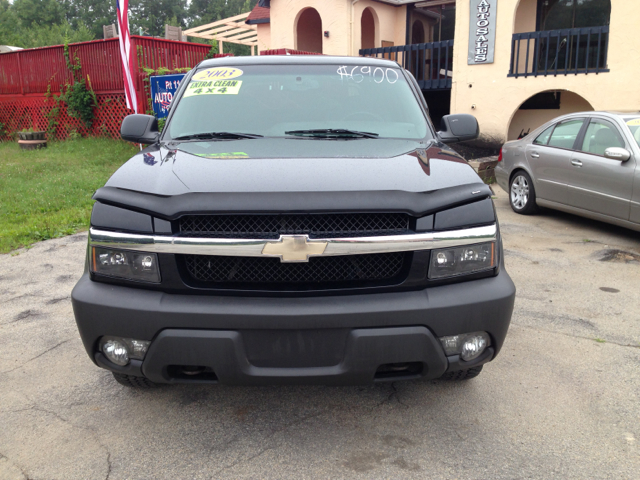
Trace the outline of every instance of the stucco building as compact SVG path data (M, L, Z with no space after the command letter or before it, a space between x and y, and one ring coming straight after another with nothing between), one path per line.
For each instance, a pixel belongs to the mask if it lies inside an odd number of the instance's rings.
M446 113L471 113L479 119L483 142L495 146L564 113L587 110L640 110L640 90L636 81L640 76L640 36L635 34L640 26L640 0L429 0L423 1L385 0L261 0L245 22L257 28L259 50L285 48L334 55L362 55L384 57L396 60L412 72L420 84L435 121Z

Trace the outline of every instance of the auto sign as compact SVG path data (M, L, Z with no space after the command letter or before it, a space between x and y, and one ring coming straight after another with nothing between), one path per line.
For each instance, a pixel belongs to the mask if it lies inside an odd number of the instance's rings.
M167 117L171 102L185 74L175 74L173 75L155 76L151 76L150 80L153 110L157 118L165 118Z

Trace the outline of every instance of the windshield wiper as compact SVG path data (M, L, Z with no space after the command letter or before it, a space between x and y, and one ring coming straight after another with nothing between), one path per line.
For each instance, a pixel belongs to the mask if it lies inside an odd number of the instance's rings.
M306 130L301 130L285 131L285 135L304 136L308 136L322 138L358 137L359 138L376 138L380 135L376 133L358 131L345 129L310 129Z
M172 139L174 141L197 139L250 139L261 138L264 136L260 135L247 133L227 132L206 132L202 133L198 133L180 136Z

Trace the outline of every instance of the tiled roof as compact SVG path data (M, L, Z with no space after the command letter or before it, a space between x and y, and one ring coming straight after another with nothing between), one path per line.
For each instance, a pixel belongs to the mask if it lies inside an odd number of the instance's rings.
M253 9L247 18L245 24L253 24L270 23L270 8L261 7L258 3Z

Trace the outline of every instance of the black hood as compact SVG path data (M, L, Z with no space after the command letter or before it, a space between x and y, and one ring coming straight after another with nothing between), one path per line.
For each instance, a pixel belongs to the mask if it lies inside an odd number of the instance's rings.
M347 192L372 192L395 191L413 193L434 191L462 185L479 183L480 179L464 159L441 143L424 143L406 140L366 139L333 140L315 139L265 138L257 139L176 143L148 148L133 157L110 178L105 186L155 195L170 196L190 193Z

